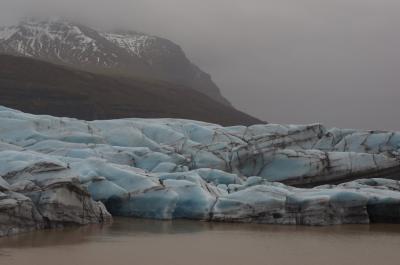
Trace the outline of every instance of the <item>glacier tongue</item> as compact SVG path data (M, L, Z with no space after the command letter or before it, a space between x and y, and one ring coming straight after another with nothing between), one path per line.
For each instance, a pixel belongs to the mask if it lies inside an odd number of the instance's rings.
M107 210L114 215L161 219L185 218L199 220L318 225L400 221L400 185L398 181L383 178L397 178L400 172L399 150L400 146L400 134L396 132L382 132L336 129L327 129L320 124L304 125L264 125L227 127L196 121L172 119L127 119L89 122L73 119L31 115L0 106L0 236L39 228L60 226L66 224L83 224L110 220ZM58 209L64 209L63 215Z

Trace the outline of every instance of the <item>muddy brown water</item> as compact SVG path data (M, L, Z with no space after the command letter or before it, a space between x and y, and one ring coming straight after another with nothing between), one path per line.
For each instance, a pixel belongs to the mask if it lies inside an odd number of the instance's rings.
M85 227L48 231L41 231L0 239L0 265L7 265L123 265L129 264L146 265L187 265L222 264L237 265L257 264L276 265L296 264L313 265L347 264L356 265L400 265L400 225L361 225L317 227L208 223L185 221L164 222L123 218L117 218L112 225L94 225Z

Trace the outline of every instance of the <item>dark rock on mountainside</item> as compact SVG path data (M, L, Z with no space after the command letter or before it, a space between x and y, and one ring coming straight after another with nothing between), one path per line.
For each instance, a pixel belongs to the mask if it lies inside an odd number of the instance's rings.
M246 125L260 123L261 121L237 110L232 107L213 100L204 94L189 88L165 82L139 78L126 78L92 73L29 58L6 55L0 55L0 104L6 106L37 114L45 114L72 117L89 120L100 119L108 119L132 117L155 118L177 118L192 119L228 125L242 124Z

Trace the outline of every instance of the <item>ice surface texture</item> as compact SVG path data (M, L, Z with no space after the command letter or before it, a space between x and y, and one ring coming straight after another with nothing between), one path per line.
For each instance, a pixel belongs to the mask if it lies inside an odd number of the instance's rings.
M384 179L398 177L400 172L399 150L400 146L400 133L333 129L327 129L320 124L306 125L265 125L225 127L197 121L170 119L128 119L86 122L74 119L32 115L0 106L0 227L5 226L7 212L1 208L23 211L10 202L22 201L17 206L38 213L34 226L55 226L61 222L81 223L98 222L109 218L107 210L114 215L161 219L185 218L198 220L318 225L379 222L400 222L400 184L395 180ZM64 207L72 210L61 217L54 207ZM82 212L73 207L84 204Z

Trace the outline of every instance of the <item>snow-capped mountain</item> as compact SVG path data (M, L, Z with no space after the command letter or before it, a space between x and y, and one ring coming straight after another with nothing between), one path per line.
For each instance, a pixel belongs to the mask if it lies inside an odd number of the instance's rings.
M106 32L98 31L83 25L60 18L46 19L34 19L30 18L22 21L17 25L4 28L0 28L0 53L10 54L36 58L61 64L65 64L87 70L93 70L108 71L137 76L149 77L184 85L201 92L225 104L230 104L221 94L218 88L212 81L210 76L202 71L196 66L190 62L181 48L171 41L158 37L132 31L126 32Z

